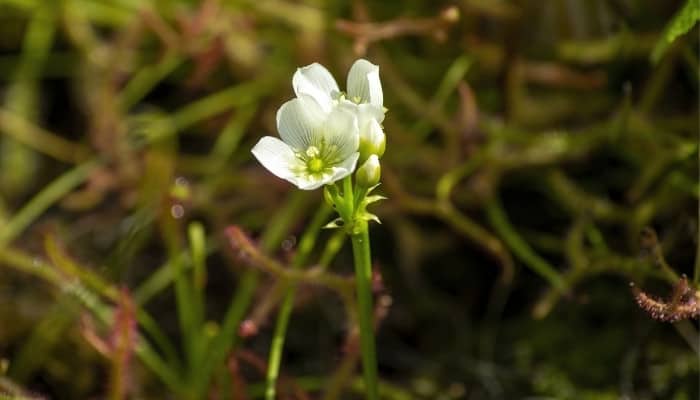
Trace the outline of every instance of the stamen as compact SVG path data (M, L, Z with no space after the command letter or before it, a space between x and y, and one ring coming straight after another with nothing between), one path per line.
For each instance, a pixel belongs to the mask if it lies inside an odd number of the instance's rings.
M314 158L318 157L320 155L320 151L317 147L313 146L309 146L306 151L306 155L309 157Z

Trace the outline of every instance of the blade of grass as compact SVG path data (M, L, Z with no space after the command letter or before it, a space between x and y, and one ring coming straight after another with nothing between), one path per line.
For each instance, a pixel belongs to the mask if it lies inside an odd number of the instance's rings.
M472 64L472 60L470 56L463 55L454 60L446 72L435 93L429 103L432 109L443 109L446 102L468 71ZM421 119L414 125L413 134L419 138L425 138L434 124L423 115Z
M211 170L213 176L224 167L231 156L237 148L247 128L255 115L258 107L258 103L254 103L239 108L235 115L231 117L229 121L222 131L213 147L209 157L212 159L211 164Z
M184 58L177 54L166 54L164 58L154 65L143 66L139 71L127 84L119 95L121 107L126 111L130 109L140 101L159 83L170 74L184 62Z
M74 296L94 314L103 323L109 323L110 312L106 306L99 301L99 297L93 294L86 288L79 284L68 285L59 274L57 268L41 260L10 248L4 248L0 253L0 265L4 264L17 270L40 278ZM181 391L181 380L176 372L179 365L170 361L165 362L151 346L145 340L141 339L136 350L142 361L174 391ZM139 313L139 323L151 336L165 338L162 332L158 329L150 329L153 325L151 317L142 310ZM169 349L173 354L172 345L164 345L160 344L163 349Z
M259 280L259 272L255 270L247 270L241 278L234 295L228 307L218 333L206 350L203 362L194 378L193 387L194 393L204 394L208 385L217 368L221 365L237 342L238 329L251 301ZM307 206L308 193L301 191L293 191L285 202L283 207L277 212L269 222L260 240L260 246L263 251L270 252L281 242L294 222L303 217Z
M236 85L212 94L189 104L176 111L172 115L172 121L177 131L181 131L190 127L196 123L236 107L245 106L255 101L267 88L267 80L259 79Z
M285 340L287 328L293 307L297 287L296 283L287 284L286 293L279 311L275 327L268 360L266 398L268 400L274 400L276 396L276 388ZM320 231L328 219L332 210L331 207L324 202L317 211L302 237L301 237L298 250L292 262L292 269L298 269L305 264L310 254L313 249Z
M161 234L166 245L173 277L177 316L182 337L182 344L187 360L188 369L186 375L188 380L190 374L194 372L195 351L196 343L200 339L201 329L201 319L198 307L195 303L196 294L191 279L184 266L184 260L178 256L183 247L180 236L180 222L168 215L161 218Z
M89 155L90 151L86 146L66 140L33 124L19 115L7 110L0 109L0 133L4 133L10 136L15 140L39 152L43 153L56 159L68 163L78 163L87 159Z
M62 198L76 187L85 181L93 170L101 164L96 160L90 160L78 166L62 175L53 181L42 190L35 196L18 212L12 217L4 227L0 228L0 248L2 248L14 239L52 205Z
M79 265L76 261L72 259L60 249L56 240L52 235L48 235L45 239L44 244L44 248L52 263L68 277L77 279L83 284L95 291L105 298L113 302L119 302L119 292L117 288L110 284L101 277L86 267ZM146 333L153 339L155 343L167 358L168 362L174 365L179 365L175 349L170 341L150 315L144 309L137 305L136 308L136 319Z
M195 337L190 345L192 353L193 366L201 362L202 355L207 344L207 338L204 334L203 330L205 307L204 291L206 282L207 271L206 270L206 239L204 227L200 222L194 221L188 227L188 235L192 265L192 276L187 278L190 282L189 288L192 292L191 298L195 318L193 330L195 330Z
M74 303L67 300L65 296L58 299L54 305L45 310L45 314L42 318L33 328L31 332L15 355L9 369L8 376L19 382L24 382L51 357L51 350L63 340L61 339L67 335L66 331L75 325L76 313L76 308Z
M496 198L486 204L486 210L489 221L498 234L502 237L505 243L509 246L516 256L535 272L547 281L559 291L564 292L567 290L567 286L560 273L545 260L538 255L522 238L516 231L509 221L500 203Z
M37 117L39 108L39 82L42 70L52 46L55 31L56 19L53 13L53 6L50 2L41 4L32 10L32 14L24 34L20 60L13 74L13 78L6 93L6 107L18 114L28 119L33 120ZM39 165L39 159L37 154L20 142L8 136L0 138L0 184L3 191L10 195L20 195L26 193L29 184L36 173Z

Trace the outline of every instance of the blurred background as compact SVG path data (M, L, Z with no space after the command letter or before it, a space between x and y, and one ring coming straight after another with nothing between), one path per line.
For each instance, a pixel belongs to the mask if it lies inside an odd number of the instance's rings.
M373 207L383 223L372 225L378 353L383 399L698 399L699 394L698 277L698 27L698 1L586 0L339 1L247 0L0 0L0 399L260 399L275 316L299 238L323 203L321 191L302 192L267 172L251 157L250 148L264 135L276 135L276 108L292 97L291 78L296 68L318 61L330 69L343 88L348 67L359 56L379 65L385 100L387 143L380 193L389 198ZM352 298L352 253L340 234L324 229L302 273L281 367L279 399L363 399ZM244 239L231 243L225 233L234 231Z

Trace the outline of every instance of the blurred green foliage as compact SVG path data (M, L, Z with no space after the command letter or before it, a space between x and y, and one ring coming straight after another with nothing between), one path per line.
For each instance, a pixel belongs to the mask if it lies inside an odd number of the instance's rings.
M352 302L352 257L342 237L324 230L300 270L288 268L300 237L322 203L321 192L299 193L255 164L248 150L263 135L275 133L275 111L291 95L291 76L297 67L318 61L341 77L357 56L379 64L388 113L385 125L388 140L380 191L390 199L376 208L383 225L372 227L373 250L383 283L377 285L378 349L384 399L696 399L700 394L697 322L660 323L638 307L627 283L664 299L685 273L696 297L700 268L698 249L698 1L584 0L540 0L427 2L247 0L0 0L0 398L122 398L242 399L261 398L274 315L288 281L302 285L291 319L282 367L281 398L362 399Z

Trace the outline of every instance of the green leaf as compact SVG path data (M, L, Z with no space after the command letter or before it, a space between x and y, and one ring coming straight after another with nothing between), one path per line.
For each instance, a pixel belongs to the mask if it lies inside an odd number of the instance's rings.
M367 222L372 221L381 224L381 222L379 218L374 214L366 211L357 216L359 217L357 218L367 221Z
M651 58L653 63L657 63L661 58L668 48L679 36L683 35L693 28L700 18L700 0L688 0L685 5L674 17L666 27L664 33L653 49Z
M387 199L387 197L380 195L372 195L365 197L365 198L362 203L365 205L367 205L383 200Z
M339 217L330 222L324 226L323 225L323 229L332 229L341 228L345 226L345 221L341 218Z

